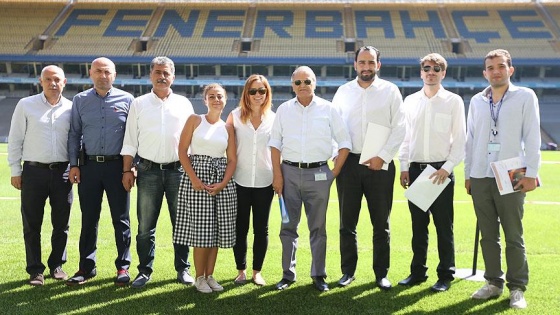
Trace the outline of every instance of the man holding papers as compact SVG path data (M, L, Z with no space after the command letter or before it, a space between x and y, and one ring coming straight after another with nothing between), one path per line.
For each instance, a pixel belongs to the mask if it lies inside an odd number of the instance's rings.
M536 179L540 163L540 146L541 142L539 110L538 100L533 90L513 85L509 80L514 72L511 56L506 50L498 49L488 53L484 59L483 75L491 85L471 98L467 121L467 139L465 163L465 187L472 198L481 234L481 247L485 265L485 276L487 283L479 290L472 294L471 298L484 300L502 295L504 283L501 259L500 224L505 235L507 272L505 277L510 293L510 308L526 308L527 304L523 293L528 282L528 268L524 242L522 221L524 213L523 205L526 192L534 190L537 185ZM513 188L520 191L501 196L490 163L521 157L526 162L526 174Z
M453 200L454 192L454 183L453 168L461 162L464 157L465 133L465 113L463 101L461 97L444 89L441 84L446 75L447 61L438 53L430 53L420 60L420 74L423 81L423 89L406 97L403 106L405 112L406 130L405 138L401 146L399 156L401 172L400 181L401 186L406 189L411 183L422 180L421 175L424 170L430 170L424 180L427 185L424 195L441 188L439 196L435 196L425 207L408 195L412 224L412 248L413 256L410 268L410 275L398 284L411 286L427 281L428 227L431 213L437 231L439 262L437 267L438 281L430 288L435 292L447 291L450 287L455 268L453 222L454 214Z
M338 282L340 286L345 286L353 282L358 258L357 239L357 226L363 195L366 199L373 228L373 267L377 286L383 290L388 290L392 286L387 277L390 261L390 231L389 218L392 206L395 174L395 166L392 160L401 145L405 133L404 116L402 110L402 97L396 85L378 77L377 73L381 66L379 50L371 46L365 46L358 49L355 55L354 67L357 73L357 78L341 86L333 97L333 104L338 108L351 136L352 149L336 181L340 208L340 242L342 278ZM372 137L366 136L371 128L388 131L383 136L379 133ZM362 157L365 161L360 164L360 157L372 147L378 151Z

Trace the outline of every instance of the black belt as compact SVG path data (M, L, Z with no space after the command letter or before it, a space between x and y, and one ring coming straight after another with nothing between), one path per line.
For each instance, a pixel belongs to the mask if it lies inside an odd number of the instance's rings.
M429 164L437 170L439 170L445 163L445 161L442 162L428 162L424 163L416 162L410 162L410 168L416 168L422 170L424 170Z
M178 161L167 163L157 163L140 157L139 161L140 163L144 163L148 164L152 167L158 168L161 170L174 170L178 169L181 165L180 161Z
M108 161L120 160L123 157L120 155L88 155L87 158L89 160L95 161L101 163Z
M62 168L64 167L65 168L67 167L69 162L62 162L44 163L29 161L24 162L24 163L30 166L36 167L45 168L52 170Z
M327 164L327 162L326 161L314 162L309 163L299 162L292 162L287 160L283 160L283 163L291 166L295 166L302 169L318 168L319 167Z

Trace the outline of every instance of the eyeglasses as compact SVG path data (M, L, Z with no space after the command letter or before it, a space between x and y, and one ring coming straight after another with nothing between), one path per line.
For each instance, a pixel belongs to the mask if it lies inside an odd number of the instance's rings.
M438 73L443 70L440 66L433 66L435 67L429 66L425 66L421 69L425 72L428 72L433 69L436 73Z
M292 82L297 86L301 85L303 83L308 86L311 85L312 81L309 79L304 79L306 80L301 81L303 80L296 80Z
M265 95L267 93L267 89L263 87L257 89L255 88L249 89L248 93L251 95L256 95L257 91L260 95Z

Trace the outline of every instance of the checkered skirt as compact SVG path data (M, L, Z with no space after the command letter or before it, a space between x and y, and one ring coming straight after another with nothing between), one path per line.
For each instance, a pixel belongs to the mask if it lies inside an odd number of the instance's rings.
M195 191L188 176L185 172L182 177L179 189L176 222L173 235L174 243L197 247L211 247L230 248L234 246L235 240L237 204L236 189L234 181L230 180L225 188L215 196L211 196L205 191ZM202 155L191 155L190 158L192 166L199 179L206 184L222 182L228 160L224 157L218 158Z

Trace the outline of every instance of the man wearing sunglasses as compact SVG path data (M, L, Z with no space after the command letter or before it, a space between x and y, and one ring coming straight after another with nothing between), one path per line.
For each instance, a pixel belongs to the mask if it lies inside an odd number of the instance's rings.
M278 108L268 144L271 148L271 155L273 170L273 188L277 194L283 197L290 221L281 225L280 237L282 245L282 258L283 278L275 285L278 290L284 290L296 280L296 253L298 241L297 229L300 221L302 203L304 204L309 229L312 259L311 268L311 275L315 288L322 292L330 289L325 281L326 273L326 214L331 186L334 179L339 173L351 147L350 137L340 116L330 102L315 95L316 77L311 68L304 66L296 69L292 75L292 87L296 97L282 104ZM338 156L331 171L326 161L332 158L334 139L338 145Z
M357 225L363 195L366 198L371 221L373 225L373 267L377 286L383 290L389 290L392 286L387 277L390 259L390 238L389 219L392 206L395 169L393 159L404 137L405 131L404 118L402 110L402 97L398 88L395 84L379 78L377 74L381 66L379 50L371 46L363 46L356 51L354 66L358 78L339 87L333 99L333 104L338 108L351 136L352 142L352 150L336 182L339 199L340 219L340 243L342 276L338 283L341 286L347 286L353 281L358 258L357 237ZM363 164L359 163L369 122L388 128L389 132L387 140L378 154Z
M400 183L404 189L414 182L428 165L432 166L436 171L429 176L434 184L441 185L449 177L451 181L426 212L409 201L408 203L412 222L412 248L413 256L410 268L410 275L398 284L412 286L427 281L427 272L428 228L431 213L437 234L439 261L437 268L438 280L430 289L435 292L447 291L450 287L455 271L454 241L453 226L454 209L453 205L454 183L453 168L461 162L464 157L465 133L465 113L463 100L460 96L445 90L441 84L446 74L447 62L440 54L430 53L420 60L420 75L423 81L423 89L406 97L403 106L405 112L406 134L400 149L399 157L401 170Z

